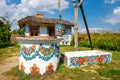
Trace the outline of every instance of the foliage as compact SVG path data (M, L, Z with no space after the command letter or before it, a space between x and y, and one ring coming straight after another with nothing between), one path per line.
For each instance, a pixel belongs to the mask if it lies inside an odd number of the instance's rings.
M0 45L8 43L10 43L10 35L11 37L10 29L10 25L9 21L7 21L4 17L0 17Z
M24 30L22 29L16 29L18 30L14 30L10 33L15 34L20 34L20 35L24 34Z
M98 48L108 50L119 50L120 52L120 33L112 33L106 32L108 33L91 33L91 37L92 43L94 48ZM87 34L83 34L79 33L79 46L90 47L89 40ZM74 37L71 42L72 47L74 44Z

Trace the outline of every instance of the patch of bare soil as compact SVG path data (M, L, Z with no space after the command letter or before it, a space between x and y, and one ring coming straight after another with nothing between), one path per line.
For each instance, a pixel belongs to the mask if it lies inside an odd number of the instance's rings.
M14 77L10 76L12 77L8 76L2 75L3 73L10 70L14 67L15 67L19 64L18 60L19 62L19 57L20 56L17 55L7 58L3 61L2 60L2 64L0 64L0 80L16 80L15 77Z

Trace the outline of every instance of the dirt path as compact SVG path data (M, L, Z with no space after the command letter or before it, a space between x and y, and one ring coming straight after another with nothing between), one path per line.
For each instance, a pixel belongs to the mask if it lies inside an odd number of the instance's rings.
M7 77L3 75L2 74L7 71L11 70L12 68L17 66L19 62L18 63L19 57L20 56L17 55L7 58L3 61L2 60L2 64L0 64L0 80L12 80Z

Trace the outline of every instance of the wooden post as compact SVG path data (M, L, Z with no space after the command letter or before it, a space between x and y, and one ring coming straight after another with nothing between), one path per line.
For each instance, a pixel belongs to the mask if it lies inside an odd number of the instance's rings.
M61 12L61 0L58 0L58 4L59 16L60 21L62 17Z
M74 39L75 45L74 46L75 50L78 50L78 7L76 5L74 8L74 17L75 15L74 22Z

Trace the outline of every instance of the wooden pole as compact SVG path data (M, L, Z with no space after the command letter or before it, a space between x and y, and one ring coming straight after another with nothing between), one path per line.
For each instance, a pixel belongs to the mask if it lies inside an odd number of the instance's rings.
M87 22L84 12L82 5L82 3L80 7L82 14L83 18L87 32L88 37L89 39L91 50L93 50L93 48L91 38L89 31ZM81 0L77 0L79 1Z
M78 48L78 7L76 5L74 8L74 17L75 15L74 24L74 40L75 44L74 47L77 52Z
M60 21L61 20L61 16L62 18L61 13L61 0L58 0L58 4L59 16Z

